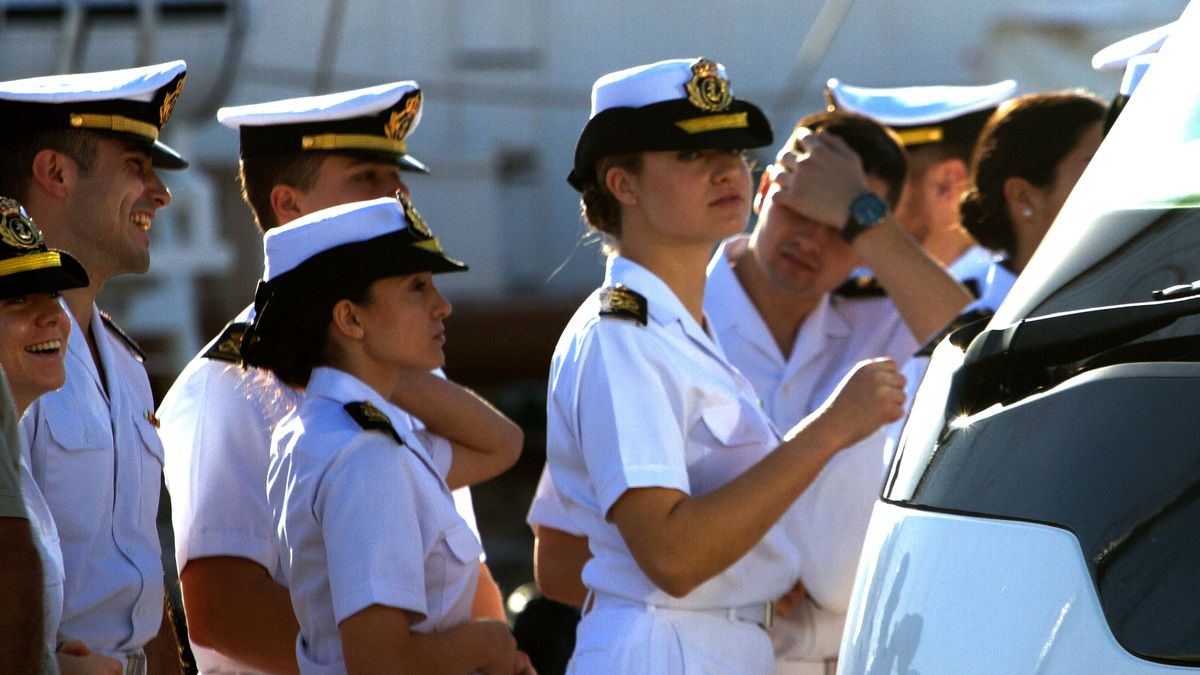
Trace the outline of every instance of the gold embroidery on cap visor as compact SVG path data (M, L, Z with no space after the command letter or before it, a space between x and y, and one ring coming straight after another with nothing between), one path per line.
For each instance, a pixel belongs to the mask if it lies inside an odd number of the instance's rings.
M432 233L428 226L421 216L416 210L409 198L401 192L397 192L397 198L403 207L405 218L409 226L417 233L426 238L432 238Z
M689 134L693 134L726 129L747 128L749 124L747 112L693 118L676 122L676 126Z
M897 136L903 146L909 146L930 143L937 143L942 141L944 137L944 133L942 128L938 126L933 126L929 127L920 127L908 129L893 129Z
M21 213L19 204L15 201L7 198L0 198L0 242L14 249L21 250L33 250L42 245L43 241L42 235L34 223Z
M397 141L401 141L405 139L415 122L421 106L421 93L418 91L408 98L403 109L398 111L393 111L384 127L385 137Z
M133 134L152 142L158 139L159 129L152 124L117 115L74 113L70 115L69 122L72 127L77 128L107 130L117 132Z
M166 95L159 111L159 126L161 127L165 125L170 117L174 108L183 89L186 78L186 74L178 80L175 89Z
M384 152L402 155L407 153L406 145L403 141L365 134L321 134L301 137L301 150L363 150Z
M729 79L720 77L717 65L709 59L701 59L692 66L693 77L685 86L688 97L688 101L696 107L707 112L718 112L726 109L732 101Z
M62 267L60 253L53 251L38 253L28 254L0 261L0 277L23 272L56 267Z

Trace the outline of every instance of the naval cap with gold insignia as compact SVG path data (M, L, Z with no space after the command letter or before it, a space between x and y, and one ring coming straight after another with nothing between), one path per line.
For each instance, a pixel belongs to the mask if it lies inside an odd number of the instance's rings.
M40 231L17 201L6 197L0 197L0 298L11 298L33 293L57 292L87 286L89 278L81 264L67 252L47 248Z
M166 169L183 169L188 164L176 151L158 140L160 131L167 122L182 91L186 77L186 64L181 60L149 66L109 71L48 76L0 82L0 137L17 138L29 133L73 129L82 129L126 138L148 146L154 166Z
M619 153L652 151L755 148L770 144L774 138L769 123L761 110L751 103L734 97L730 81L722 64L703 58L667 60L610 73L599 78L593 85L591 116L581 132L568 182L578 190L595 181L595 163L603 157Z
M1017 90L1016 81L1008 80L981 86L917 86L882 88L853 86L834 78L827 81L825 93L829 109L857 113L890 127L899 137L905 147L942 143L951 143L972 145L989 117L999 104L1013 97Z
M405 170L428 173L427 166L408 154L407 139L421 119L422 93L416 82L403 81L337 93L221 108L217 114L218 122L240 131L240 154L243 159L308 151L324 151L363 157L388 163L395 163Z
M265 265L255 296L255 319L243 339L243 358L255 366L254 346L268 336L276 340L300 308L321 298L337 297L341 290L356 283L368 283L381 278L425 272L438 273L468 270L465 264L446 255L426 224L406 196L399 192L397 197L349 203L317 211L267 232L264 239Z

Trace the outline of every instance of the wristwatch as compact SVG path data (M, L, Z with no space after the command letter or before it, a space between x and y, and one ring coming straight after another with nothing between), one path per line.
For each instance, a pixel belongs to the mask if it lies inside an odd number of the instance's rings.
M850 206L850 213L847 221L841 230L841 236L847 242L851 242L865 231L878 225L887 212L887 206L883 199L872 192L865 192L853 200Z

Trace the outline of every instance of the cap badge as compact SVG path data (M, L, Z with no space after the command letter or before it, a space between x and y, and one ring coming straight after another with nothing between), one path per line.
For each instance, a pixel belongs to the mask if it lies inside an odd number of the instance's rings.
M402 192L397 192L397 198L403 207L406 221L409 227L424 238L431 238L432 234L430 229L421 216L416 210L409 198Z
M165 97L159 112L159 128L165 125L171 115L184 86L186 75L183 75L178 81L173 91L169 92Z
M688 101L696 107L707 112L715 112L725 110L732 101L732 97L729 80L720 76L717 64L710 60L701 58L692 67L693 77L685 86L688 96Z
M32 250L38 248L42 243L42 235L33 222L23 214L18 202L8 198L0 197L0 242L14 249L21 250Z
M386 137L392 140L404 140L410 131L420 109L421 101L421 94L418 90L406 98L403 109L392 112L384 129Z

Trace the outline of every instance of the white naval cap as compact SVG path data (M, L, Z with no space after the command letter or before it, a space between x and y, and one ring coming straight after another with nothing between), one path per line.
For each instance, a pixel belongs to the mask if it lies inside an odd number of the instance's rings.
M408 154L406 141L421 119L422 93L415 81L402 81L342 92L221 108L217 114L218 122L240 131L241 158L259 157L306 151L324 151L363 156L382 161L397 163L403 169L428 173L427 166Z
M567 181L579 191L594 180L595 162L606 155L630 152L695 149L739 149L759 147L772 143L773 137L769 123L761 110L747 101L735 98L725 67L707 58L668 59L609 73L596 80L592 89L590 116L578 139L573 169Z
M422 271L440 272L466 270L465 264L444 255L439 243L407 197L401 193L396 197L349 203L320 210L268 231L264 239L264 282L277 282L290 273L301 272L307 267L333 270L331 263L350 261L359 273L366 269L379 268L381 276L407 274Z
M1094 70L1113 70L1126 67L1136 57L1157 53L1167 38L1175 27L1178 22L1172 22L1119 40L1097 51L1092 57L1091 64Z
M930 143L961 141L973 142L986 120L998 105L1014 96L1017 89L1016 81L1008 80L982 86L954 86L950 85L879 88L850 85L832 77L826 84L826 96L830 109L859 114L891 127L906 146Z
M109 71L47 76L0 82L0 135L11 137L34 132L81 129L120 136L148 145L155 167L181 170L188 164L175 150L158 141L159 133L168 120L181 93L186 77L186 62L178 60L149 66Z

